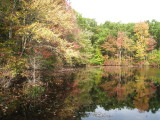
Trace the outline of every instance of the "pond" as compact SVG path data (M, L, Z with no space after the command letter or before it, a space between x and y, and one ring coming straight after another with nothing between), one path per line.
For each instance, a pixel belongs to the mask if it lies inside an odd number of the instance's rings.
M37 81L36 85L31 85L34 83L26 81L14 83L6 88L1 85L0 90L0 119L3 120L160 120L160 69L156 68L152 68L124 67L93 67L89 68L66 70L58 72L52 71L42 71L38 74Z

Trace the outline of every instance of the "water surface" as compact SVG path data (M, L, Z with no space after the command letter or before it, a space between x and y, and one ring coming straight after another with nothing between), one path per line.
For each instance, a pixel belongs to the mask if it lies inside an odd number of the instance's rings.
M38 75L36 85L32 85L31 79L24 82L14 83L7 88L4 88L1 84L0 91L0 119L5 120L160 120L160 69L156 68L138 68L116 67L95 67L97 68L76 69L69 71L63 71L59 72L51 71L44 71L36 74Z

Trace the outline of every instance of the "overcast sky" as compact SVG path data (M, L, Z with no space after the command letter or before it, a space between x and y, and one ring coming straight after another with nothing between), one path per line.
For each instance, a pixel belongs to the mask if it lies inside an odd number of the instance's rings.
M142 21L155 19L159 21L160 21L160 0L70 0L72 8L83 15L83 17L92 18L97 19L95 20L99 23L104 23L105 21L118 22L126 23L131 22L142 22Z

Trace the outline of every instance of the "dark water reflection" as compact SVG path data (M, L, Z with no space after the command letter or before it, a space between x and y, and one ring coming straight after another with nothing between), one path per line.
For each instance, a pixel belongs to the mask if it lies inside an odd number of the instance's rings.
M78 69L70 71L65 71L56 73L52 71L48 72L42 72L39 80L34 87L31 82L24 82L20 84L16 84L7 88L1 86L0 93L0 119L3 120L160 120L160 69L156 68L144 68L110 67L104 68L94 68Z

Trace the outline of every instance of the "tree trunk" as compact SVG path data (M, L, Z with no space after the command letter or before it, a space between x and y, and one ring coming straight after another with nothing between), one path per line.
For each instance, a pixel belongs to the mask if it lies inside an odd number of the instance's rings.
M33 61L33 81L35 84L36 80L36 60L34 56Z
M119 53L120 65L121 67L122 63L121 65L122 61L122 51L120 49Z
M9 34L9 39L12 39L13 32L12 34L13 31L12 30L12 23L10 23Z

